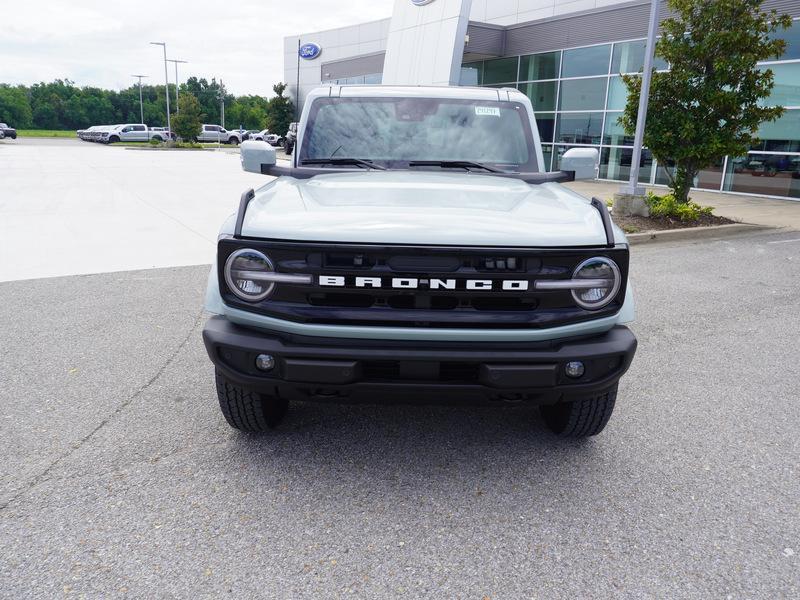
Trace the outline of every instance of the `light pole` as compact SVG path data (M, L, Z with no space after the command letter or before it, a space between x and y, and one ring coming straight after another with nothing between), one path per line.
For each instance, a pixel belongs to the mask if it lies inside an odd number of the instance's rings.
M220 90L221 112L221 125L224 130L225 127L225 101L224 86L222 81L220 78Z
M142 89L142 78L146 78L149 76L143 75L132 75L132 77L138 78L139 93L140 105L140 111L141 123L144 124L143 110Z
M620 193L625 195L638 196L644 195L646 189L639 185L638 181L643 140L647 113L654 52L659 20L659 0L651 0L651 7L643 73L642 78L640 96L635 134L629 184L621 186Z
M180 113L179 102L179 94L178 87L179 89L178 70L178 64L181 63L185 64L189 62L188 61L172 59L168 59L168 62L174 63L175 69L176 93L176 113Z
M165 94L166 100L167 122L167 128L168 132L171 132L170 112L169 101L168 76L167 67L166 48L166 44L163 42L150 42L151 45L158 45L162 46L164 55L165 81Z

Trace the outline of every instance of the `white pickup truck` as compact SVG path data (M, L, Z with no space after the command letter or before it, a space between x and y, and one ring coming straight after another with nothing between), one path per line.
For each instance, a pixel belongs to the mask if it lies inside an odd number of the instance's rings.
M162 141L166 141L171 137L169 132L162 128L152 129L143 124L121 124L112 126L101 132L100 138L91 141L98 141L109 144L119 142L147 142L151 140Z
M243 134L238 131L229 131L219 125L207 124L203 124L201 132L196 141L210 143L226 143L235 145L241 143Z

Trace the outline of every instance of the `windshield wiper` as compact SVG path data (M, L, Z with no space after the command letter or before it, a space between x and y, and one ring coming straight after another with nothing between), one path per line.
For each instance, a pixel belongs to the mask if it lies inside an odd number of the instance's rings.
M426 166L437 166L443 168L462 168L468 170L473 168L478 169L482 169L489 172L498 173L504 173L506 172L482 163L467 161L450 161L446 160L438 161L409 161L409 167Z
M386 167L376 164L368 160L356 158L332 158L308 159L301 160L301 165L321 165L325 164L338 165L354 165L364 167L369 169L386 170Z

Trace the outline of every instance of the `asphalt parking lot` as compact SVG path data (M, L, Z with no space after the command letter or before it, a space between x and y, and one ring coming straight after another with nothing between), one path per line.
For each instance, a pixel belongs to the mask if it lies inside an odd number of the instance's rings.
M787 598L800 596L800 413L798 389L800 234L787 232L684 244L660 244L634 248L632 269L638 301L639 354L622 384L615 414L603 435L585 442L564 442L546 433L535 411L526 408L360 407L296 404L284 425L267 437L243 435L228 428L217 408L210 365L201 343L201 301L208 267L169 268L0 283L0 376L3 392L0 398L0 596L11 598L100 597L256 597L567 598L647 597L670 598Z

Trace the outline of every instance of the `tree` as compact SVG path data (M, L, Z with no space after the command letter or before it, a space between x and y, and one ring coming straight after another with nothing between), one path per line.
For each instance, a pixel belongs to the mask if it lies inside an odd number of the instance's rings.
M290 99L283 95L287 87L285 83L277 83L273 87L276 96L270 99L267 104L266 111L266 127L270 132L284 137L289 129L289 125L294 121L294 106Z
M9 84L0 84L0 122L4 122L14 127L21 129L29 128L32 124L33 120L32 111L27 96L27 90L22 86L11 87Z
M174 133L185 141L196 141L201 131L204 115L202 114L200 104L195 96L189 92L185 92L180 95L179 104L180 112L175 114L171 115L171 123Z
M759 61L780 57L785 49L785 41L773 35L780 28L791 27L791 16L761 10L762 0L668 0L668 5L675 16L662 22L662 36L656 44L656 53L670 64L669 72L653 72L644 142L658 161L665 166L674 162L675 170L666 169L672 190L678 202L687 203L689 191L699 171L716 163L726 155L743 156L755 142L759 124L778 119L784 112L783 107L769 106L765 101L774 85L772 70L757 67ZM637 75L622 76L629 93L627 105L620 122L629 136L635 132L642 78Z

